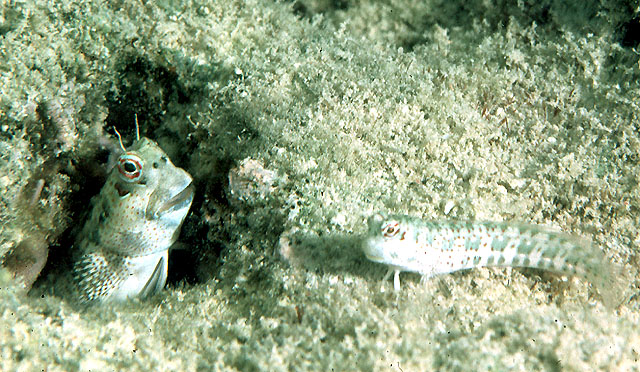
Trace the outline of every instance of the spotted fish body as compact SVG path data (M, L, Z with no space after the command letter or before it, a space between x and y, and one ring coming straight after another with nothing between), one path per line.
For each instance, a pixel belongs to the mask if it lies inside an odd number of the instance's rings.
M390 269L388 275L394 272L394 289L399 290L399 274L402 270L420 273L426 278L461 270L487 266L508 267L527 267L547 270L569 276L577 275L588 280L597 287L605 302L617 301L610 296L619 295L611 292L613 288L618 286L615 270L611 262L607 260L602 252L584 239L553 231L534 225L484 222L430 222L411 217L398 215L387 216L376 214L368 219L368 233L363 243L364 254L372 261L388 265Z
M191 177L186 171L173 165L165 153L154 141L144 137L134 143L130 149L120 156L99 194L92 200L93 208L75 243L74 276L81 302L100 301L121 301L130 298L142 298L157 292L163 288L167 278L168 250L177 239L181 225L191 205L194 191Z

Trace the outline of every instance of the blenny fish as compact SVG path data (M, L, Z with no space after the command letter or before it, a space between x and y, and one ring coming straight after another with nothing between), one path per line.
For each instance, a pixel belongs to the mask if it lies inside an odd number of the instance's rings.
M138 137L129 150L123 150L99 194L92 199L92 211L75 241L74 252L73 275L81 302L98 302L121 301L131 298L142 298L160 291L166 284L169 248L176 241L182 224L193 200L194 189L191 176L184 170L173 165L163 150L152 139Z
M550 230L543 227L534 225L493 222L424 221L418 218L408 216L376 214L368 218L368 233L363 242L363 251L368 259L390 266L385 279L394 273L394 290L400 290L399 272L404 271L417 272L427 279L440 274L444 274L466 269L489 266L500 267L524 267L542 269L569 276L575 275L583 278L594 284L607 304L612 306L621 293L619 272L600 250L585 239Z

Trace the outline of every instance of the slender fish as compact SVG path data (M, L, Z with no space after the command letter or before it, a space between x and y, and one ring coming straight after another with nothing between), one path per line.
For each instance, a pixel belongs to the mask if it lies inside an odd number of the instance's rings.
M575 275L586 279L596 286L604 300L610 305L615 305L616 298L621 294L619 271L604 255L602 251L585 239L553 231L540 226L522 224L483 222L458 222L448 221L442 222L426 221L408 216L375 214L368 219L368 233L363 243L363 249L367 259L390 266L387 276L394 273L394 289L399 290L400 286L399 275L401 271L417 272L427 278L460 270L489 266L506 267L525 267L542 269L569 276Z

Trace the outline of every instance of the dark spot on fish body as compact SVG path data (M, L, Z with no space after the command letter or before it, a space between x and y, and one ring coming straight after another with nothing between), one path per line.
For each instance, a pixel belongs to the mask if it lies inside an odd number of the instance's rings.
M521 254L529 254L532 250L534 246L534 243L532 239L526 238L522 238L517 246L517 252Z
M542 254L547 258L553 259L554 258L558 255L559 251L558 247L560 247L555 244L551 245L548 245L544 246L542 250Z
M467 239L466 238L465 245L465 249L469 251L478 251L480 243L480 239L478 239L474 237L475 238Z
M494 239L491 244L492 251L504 251L504 250L508 244L509 240L503 237L499 237L495 239Z

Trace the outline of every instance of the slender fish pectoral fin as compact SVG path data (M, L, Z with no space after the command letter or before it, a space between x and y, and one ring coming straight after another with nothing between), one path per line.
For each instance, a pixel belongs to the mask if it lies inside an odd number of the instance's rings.
M384 278L383 276L383 281L389 280L388 279L394 271L395 270L391 267L389 267L387 273L386 271Z
M399 275L402 270L398 268L393 266L389 266L389 268L387 272L383 278L383 282L386 282L393 273L394 287L394 291L399 291L400 289L400 282Z

